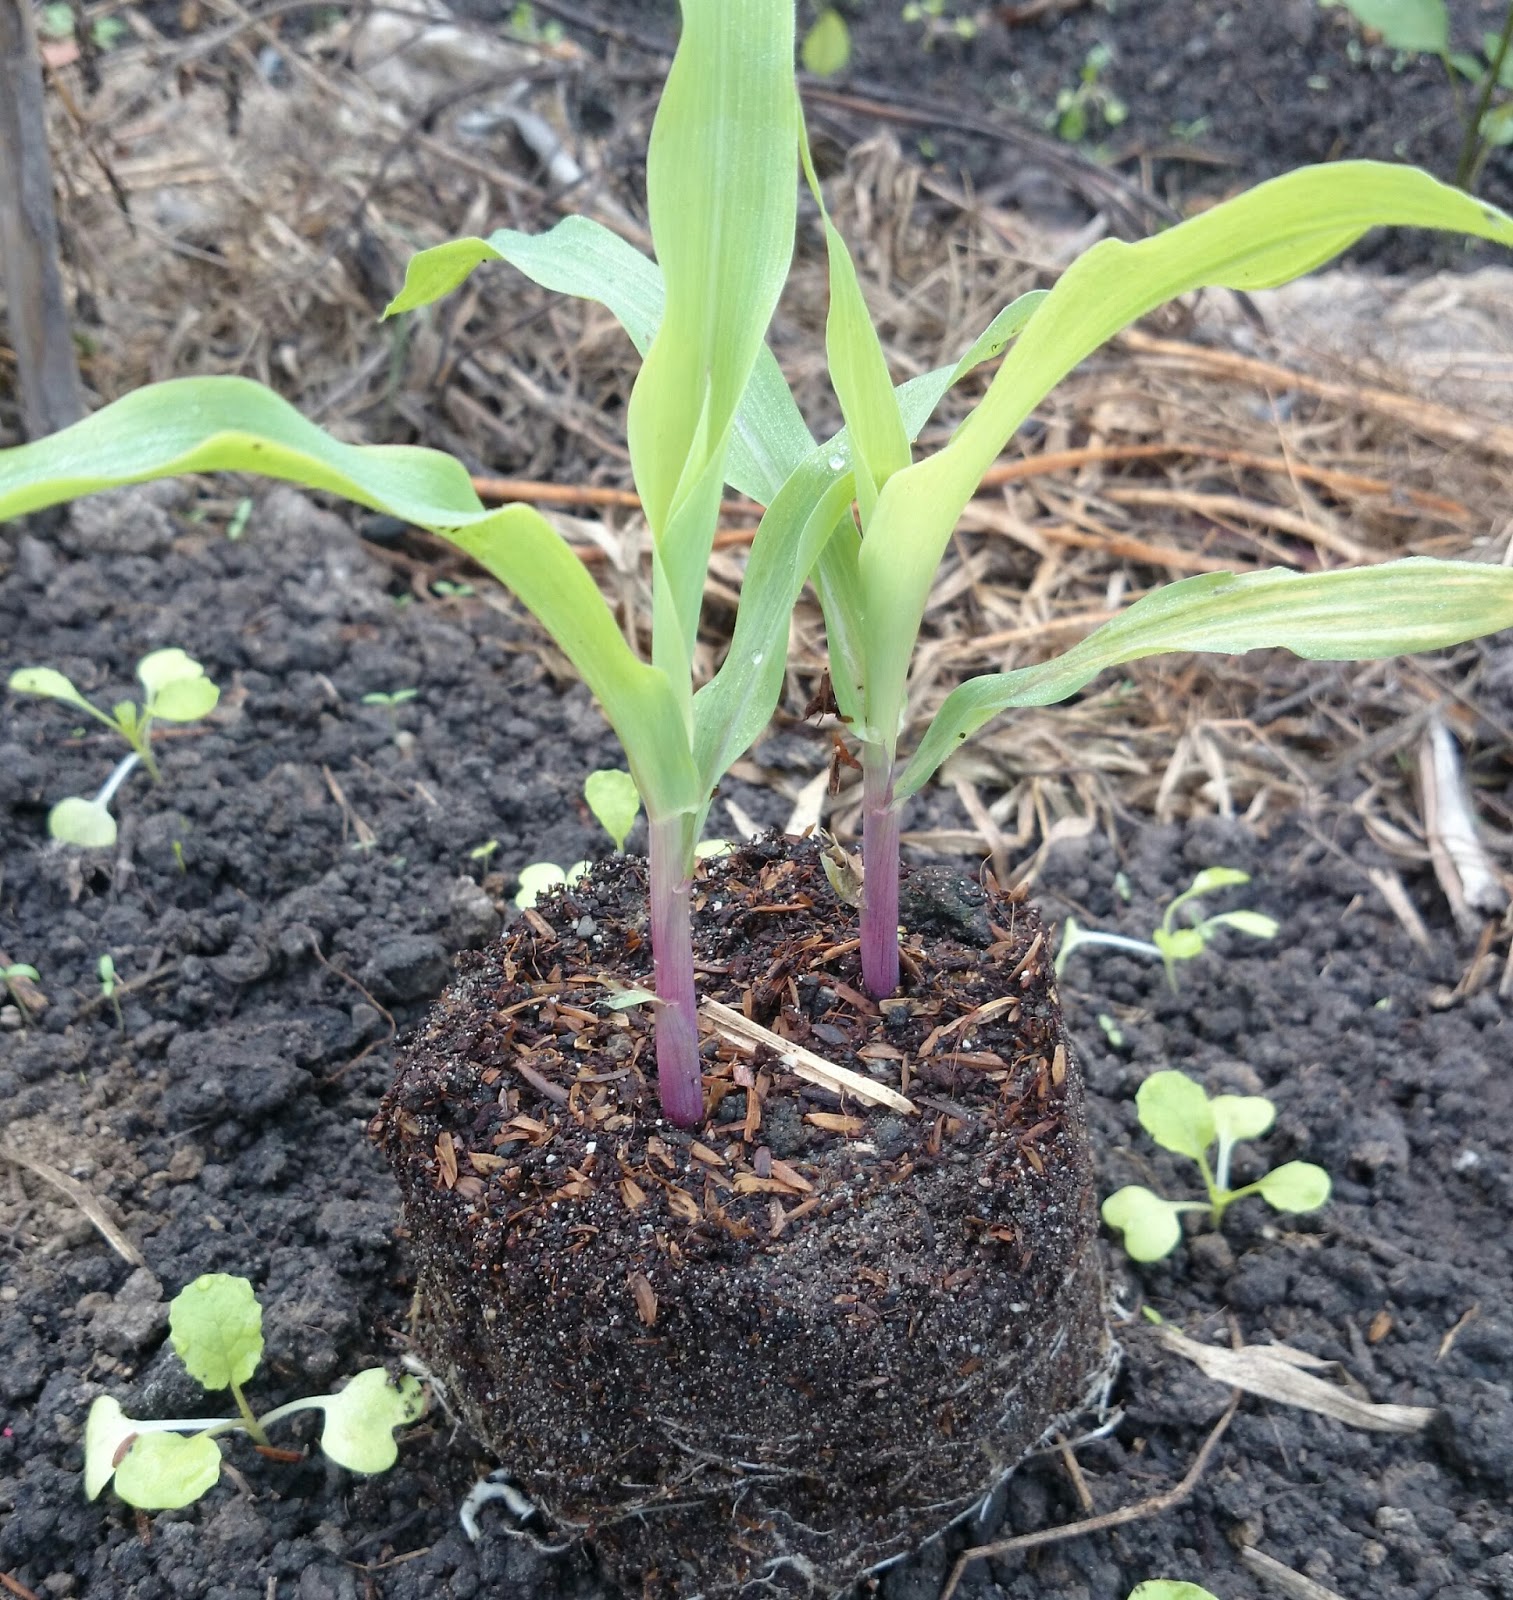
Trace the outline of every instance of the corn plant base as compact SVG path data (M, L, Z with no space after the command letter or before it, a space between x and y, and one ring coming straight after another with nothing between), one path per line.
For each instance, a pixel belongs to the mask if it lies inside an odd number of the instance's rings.
M837 1592L860 1572L906 1552L978 1503L1005 1471L1084 1398L1108 1350L1080 1077L1064 1036L1039 915L969 884L906 883L905 908L930 935L905 939L906 1005L883 1020L860 994L854 913L834 901L812 847L771 843L716 863L696 889L704 992L909 1096L914 1114L841 1097L710 1036L703 1047L711 1119L688 1135L659 1120L652 1091L649 1006L609 1012L604 981L647 982L643 868L624 859L599 870L466 965L409 1052L375 1127L403 1189L406 1227L419 1275L423 1352L476 1436L521 1479L558 1528L588 1535L615 1577L645 1595Z

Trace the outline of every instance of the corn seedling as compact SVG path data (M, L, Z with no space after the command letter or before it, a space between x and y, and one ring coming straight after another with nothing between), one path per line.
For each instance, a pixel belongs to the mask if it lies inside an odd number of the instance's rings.
M1168 1201L1141 1186L1125 1186L1102 1202L1103 1221L1122 1233L1126 1252L1134 1261L1149 1262L1165 1258L1181 1240L1180 1216L1185 1212L1206 1213L1214 1229L1220 1229L1225 1212L1236 1200L1257 1194L1277 1210L1296 1213L1316 1210L1328 1201L1332 1183L1322 1167L1297 1160L1279 1166L1257 1181L1237 1189L1229 1188L1231 1159L1235 1143L1264 1135L1272 1126L1276 1112L1271 1102L1260 1096L1207 1095L1201 1086L1179 1070L1162 1070L1145 1079L1135 1099L1140 1124L1162 1148L1187 1157L1197 1163L1208 1195L1204 1201ZM1217 1146L1212 1165L1208 1154Z
M591 688L620 740L647 813L659 1096L668 1117L689 1126L703 1116L690 915L695 853L717 782L764 729L783 686L791 609L811 573L827 620L833 693L863 766L862 958L866 987L880 998L897 988L900 809L964 740L1005 709L1064 701L1107 668L1164 651L1282 647L1323 659L1381 656L1450 645L1513 624L1513 571L1482 563L1414 559L1364 570L1206 574L1154 591L1054 661L975 679L951 692L912 755L899 757L911 658L940 559L983 474L1056 382L1121 329L1171 298L1211 284L1246 290L1278 284L1324 263L1379 223L1441 228L1513 245L1513 219L1413 169L1348 161L1287 174L1140 243L1098 242L1050 289L1008 305L958 361L894 388L844 240L824 217L832 286L825 346L846 429L816 443L764 339L793 251L799 161L818 200L795 88L795 8L782 0L683 0L683 31L652 129L646 193L656 263L597 223L569 216L543 236L504 230L422 251L388 312L413 311L450 293L483 261L505 261L546 287L606 304L644 358L628 404L628 453L651 534L651 660L633 653L610 607L566 541L531 507L483 508L461 463L426 448L350 446L315 427L269 390L239 377L179 380L139 390L62 433L0 454L0 518L129 482L204 470L256 471L333 492L436 533L479 561L534 613ZM767 506L750 550L732 641L718 673L695 692L692 670L707 567L724 483ZM914 462L910 445L952 383L1003 356L985 396L944 447Z
M1168 904L1149 941L1082 927L1073 917L1066 917L1054 969L1060 977L1070 956L1081 948L1104 947L1162 960L1170 988L1177 990L1176 965L1201 955L1221 928L1230 928L1256 938L1272 940L1278 931L1278 923L1268 915L1248 910L1227 911L1178 925L1175 915L1204 894L1250 882L1249 874L1230 868L1215 867L1202 870L1188 887Z
M357 1373L338 1393L297 1399L256 1416L242 1390L259 1366L263 1350L261 1307L247 1278L211 1273L195 1279L170 1303L170 1342L191 1376L207 1391L230 1390L237 1416L144 1420L129 1418L113 1398L103 1395L93 1401L85 1427L85 1492L93 1501L113 1479L116 1492L126 1503L148 1511L191 1505L216 1484L223 1466L218 1439L233 1430L246 1432L259 1447L268 1448L267 1427L305 1410L320 1410L324 1415L319 1447L334 1463L359 1473L374 1474L388 1470L398 1458L393 1429L415 1422L426 1404L421 1384L412 1376L393 1381L382 1366Z

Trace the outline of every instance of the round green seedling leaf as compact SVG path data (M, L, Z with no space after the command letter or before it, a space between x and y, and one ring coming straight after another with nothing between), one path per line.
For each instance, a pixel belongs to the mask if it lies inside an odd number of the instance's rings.
M115 844L117 837L117 824L107 808L94 800L81 797L67 797L53 806L49 812L47 825L49 837L63 843L86 849L109 848Z
M18 669L9 678L9 686L13 691L52 698L82 706L89 704L65 675L53 669L43 667Z
M1167 1579L1158 1579L1142 1582L1130 1593L1129 1600L1218 1600L1208 1589L1189 1582Z
M584 797L594 815L611 837L617 851L624 849L625 841L635 821L640 808L640 794L630 773L617 769L601 769L590 773L584 783Z
M1200 955L1205 947L1205 936L1198 928L1181 928L1170 931L1159 927L1154 930L1151 938L1168 962L1190 960Z
M322 1401L325 1423L320 1442L324 1453L339 1465L366 1474L382 1473L393 1466L399 1454L392 1430L417 1421L426 1406L423 1388L414 1377L405 1377L393 1384L385 1368L372 1368L359 1373L338 1393Z
M851 52L850 32L844 19L834 8L827 8L821 12L802 40L800 55L801 63L805 71L817 76L826 77L841 73L849 63Z
M171 722L186 723L201 719L214 709L219 700L219 688L207 678L202 676L177 680L166 684L149 698L147 709L154 717Z
M169 1432L140 1433L115 1471L115 1491L127 1503L144 1510L174 1509L192 1504L217 1483L220 1473L222 1456L215 1440L202 1434L187 1437Z
M101 1395L92 1404L87 1418L84 1439L86 1499L94 1501L103 1490L116 1470L116 1456L137 1433L138 1424L124 1413L118 1402L108 1395Z
M1224 888L1242 885L1250 882L1250 875L1238 869L1223 867L1212 867L1200 871L1184 893L1184 897L1195 897Z
M531 863L520 870L517 892L514 898L515 905L522 910L531 909L542 896L567 881L567 875L555 863Z
M1154 1073L1142 1083L1136 1097L1137 1113L1141 1125L1160 1146L1195 1160L1201 1160L1218 1137L1211 1102L1201 1086L1180 1071L1164 1070Z
M190 1374L209 1391L245 1384L255 1371L262 1356L261 1309L248 1279L225 1274L205 1274L193 1281L174 1299L169 1308L170 1340Z
M1271 1127L1275 1118L1275 1108L1269 1100L1258 1096L1218 1095L1209 1102L1211 1115L1218 1138L1227 1143L1257 1138L1265 1134Z
M1274 1169L1255 1185L1256 1190L1277 1210L1287 1212L1305 1212L1319 1209L1329 1200L1332 1185L1329 1175L1317 1165L1294 1160Z
M151 701L168 684L204 677L204 670L201 664L190 657L182 649L170 648L152 652L140 660L136 674Z
M1245 910L1239 910L1217 914L1206 921L1210 927L1228 926L1253 937L1269 940L1276 937L1279 930L1279 923L1271 917L1261 913Z
M1141 1186L1125 1186L1103 1201L1101 1214L1105 1223L1122 1233L1125 1251L1136 1262L1150 1262L1162 1259L1176 1247L1181 1237L1179 1204L1164 1200Z

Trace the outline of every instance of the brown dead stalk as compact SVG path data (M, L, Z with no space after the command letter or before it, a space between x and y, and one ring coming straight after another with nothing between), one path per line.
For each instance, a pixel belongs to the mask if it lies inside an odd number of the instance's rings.
M1227 1407L1205 1440L1183 1479L1173 1487L1139 1502L1103 1514L1053 1528L1034 1531L965 1550L957 1559L939 1596L939 1600L951 1600L967 1566L976 1560L994 1558L1115 1528L1172 1510L1192 1494L1238 1408L1241 1393L1235 1390Z

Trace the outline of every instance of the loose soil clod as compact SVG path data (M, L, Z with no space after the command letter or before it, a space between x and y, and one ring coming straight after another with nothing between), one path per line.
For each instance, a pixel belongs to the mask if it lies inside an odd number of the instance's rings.
M690 1137L660 1120L650 1078L652 1009L604 1010L608 985L648 982L642 873L622 857L540 908L548 934L527 922L466 964L407 1057L375 1127L399 1178L420 1282L422 1346L478 1435L526 1481L559 1523L588 1534L614 1574L647 1595L834 1592L971 1509L1053 1424L1082 1403L1106 1366L1107 1345L1080 1074L1066 1043L1038 914L994 891L921 872L912 888L917 920L949 930L908 944L918 977L884 1014L860 993L853 913L830 894L814 843L771 840L714 863L698 886L699 963L711 993L738 1014L910 1096L911 1114L818 1084L712 1027L705 1044L709 1120Z

